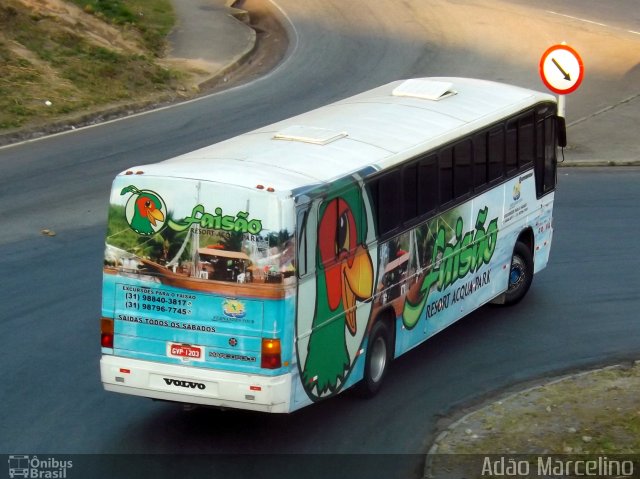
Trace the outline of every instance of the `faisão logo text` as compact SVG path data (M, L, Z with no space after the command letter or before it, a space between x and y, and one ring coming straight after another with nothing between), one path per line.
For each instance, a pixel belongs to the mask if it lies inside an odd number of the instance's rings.
M204 206L200 204L193 208L191 215L183 220L178 222L171 220L168 223L169 227L177 231L183 231L195 224L203 229L208 229L240 232L244 233L257 234L262 230L262 224L261 220L253 219L248 219L249 212L240 211L234 215L223 215L223 210L219 207L215 208L214 213L216 214L207 213Z
M406 301L403 312L403 322L406 328L411 329L416 325L427 303L432 287L436 286L437 291L442 291L459 279L477 271L485 264L489 263L494 253L496 247L498 231L498 218L493 218L485 228L488 212L488 206L478 212L474 230L467 231L463 236L464 222L462 217L458 217L455 227L455 236L450 242L446 242L446 231L444 226L440 227L437 232L433 249L431 270L424 278L420 289L418 302ZM470 283L469 287L459 292L459 296L464 295L489 282L488 271L485 276Z

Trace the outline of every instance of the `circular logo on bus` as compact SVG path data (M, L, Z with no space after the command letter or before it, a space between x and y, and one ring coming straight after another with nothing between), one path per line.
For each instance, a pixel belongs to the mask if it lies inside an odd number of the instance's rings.
M518 180L518 183L515 184L513 188L512 195L513 200L516 201L521 198L521 184Z
M227 298L223 301L222 306L224 315L230 318L234 318L239 319L244 318L246 314L246 309L244 303L236 299Z
M127 222L131 228L137 233L141 235L150 236L158 232L164 227L167 216L167 210L165 202L158 194L150 190L138 190L135 186L130 186L122 190L122 194L132 193L125 206L125 214Z

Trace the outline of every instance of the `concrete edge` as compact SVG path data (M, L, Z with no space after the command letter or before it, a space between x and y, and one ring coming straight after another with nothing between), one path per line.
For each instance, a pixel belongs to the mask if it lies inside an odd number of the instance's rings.
M441 443L446 439L450 433L469 418L483 410L487 407L499 401L507 401L513 397L551 385L573 378L577 378L594 373L615 369L626 368L625 364L619 363L613 365L605 366L594 369L579 371L552 378L547 381L541 381L529 387L502 395L498 394L478 405L470 411L450 424L443 430L436 437L426 454L423 479L434 479L431 469L432 469L433 456L437 454ZM634 360L633 365L640 365L640 360Z
M623 167L640 166L640 159L630 159L628 160L566 160L562 162L558 162L558 168L592 167Z
M230 10L230 14L237 19L242 22L248 24L250 20L250 16L249 12L243 9L235 7L239 0L225 0L225 6Z

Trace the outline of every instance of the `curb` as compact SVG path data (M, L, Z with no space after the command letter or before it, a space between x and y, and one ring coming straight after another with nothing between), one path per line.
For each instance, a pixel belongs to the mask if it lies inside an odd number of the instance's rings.
M640 166L640 159L631 159L629 160L566 160L562 162L558 162L558 168L594 167L623 167Z

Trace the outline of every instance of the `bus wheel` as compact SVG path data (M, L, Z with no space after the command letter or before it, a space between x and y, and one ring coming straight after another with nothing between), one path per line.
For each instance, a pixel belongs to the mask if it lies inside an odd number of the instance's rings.
M366 398L373 397L380 389L391 359L390 355L389 334L388 329L382 321L378 321L373 326L369 336L369 341L366 354L363 380L357 386L357 391L360 396Z
M524 298L530 287L533 279L534 269L532 254L528 246L521 242L517 242L513 253L509 275L508 288L505 294L504 305L512 305L517 303Z

